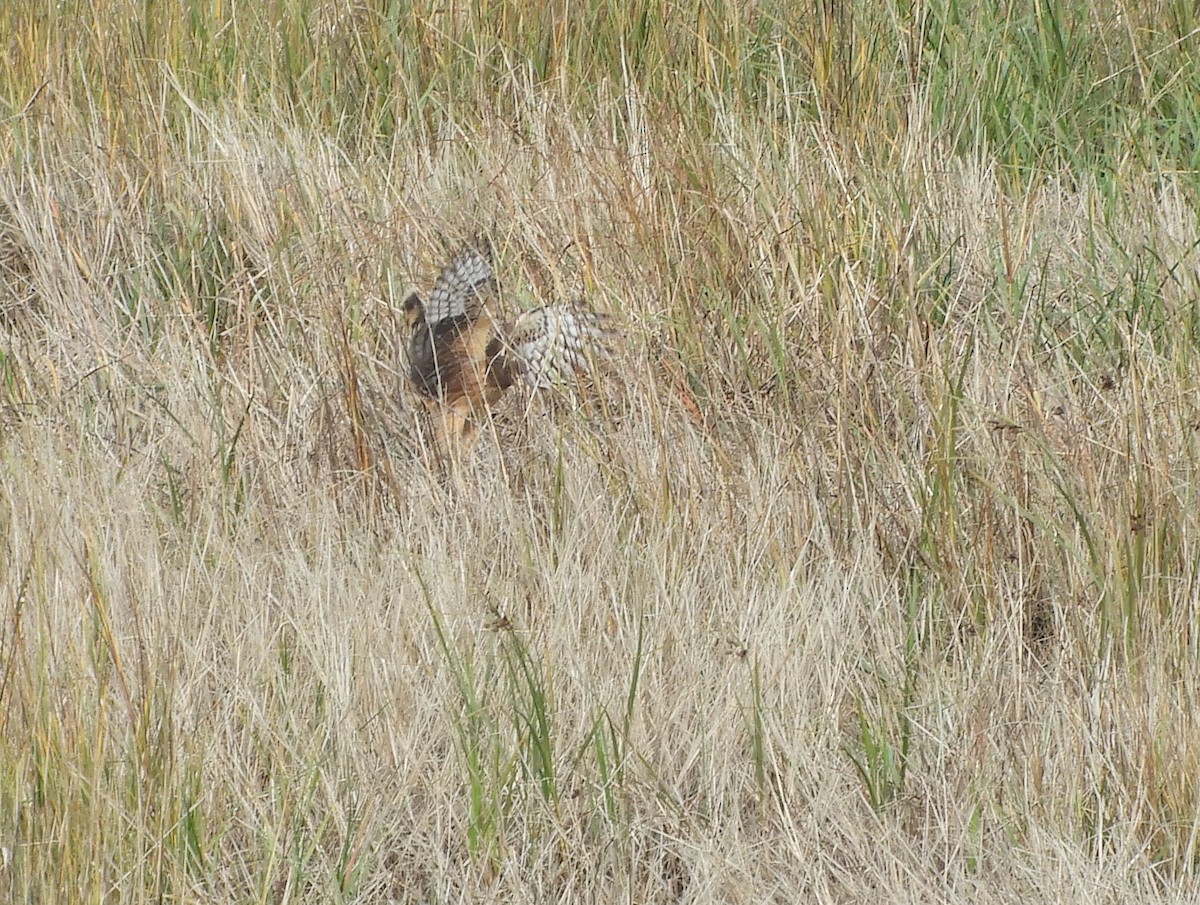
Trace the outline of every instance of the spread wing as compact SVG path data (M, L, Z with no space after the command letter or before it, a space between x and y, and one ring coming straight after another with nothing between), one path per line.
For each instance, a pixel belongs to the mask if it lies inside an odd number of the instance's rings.
M593 358L607 356L607 341L612 335L604 316L578 304L559 304L537 308L524 313L518 318L507 338L517 369L527 384L534 388L545 389L562 382L573 374L587 375Z
M487 305L494 302L498 290L487 245L479 247L468 246L459 252L441 272L427 300L413 294L405 303L406 314L414 329L409 344L410 376L419 392L429 397L447 395L472 394L478 390L475 374L484 370L493 355L490 351L494 333Z
M496 282L490 257L490 250L485 246L478 248L473 246L462 249L441 272L424 306L424 315L426 323L435 329L441 322L463 317L473 320L478 317L487 303L493 300L496 294Z

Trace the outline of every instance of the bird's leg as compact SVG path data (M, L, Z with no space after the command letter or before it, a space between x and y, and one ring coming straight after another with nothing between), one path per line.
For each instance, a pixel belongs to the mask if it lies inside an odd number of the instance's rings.
M430 414L433 427L434 448L439 458L452 460L461 445L461 441L466 425L466 419L463 412L453 405L444 405L431 400L427 406Z
M487 409L474 405L470 397L465 395L452 402L429 407L434 421L435 441L439 456L448 460L467 456L474 448L479 439L480 433L478 421L479 417L486 417Z
M473 450L479 438L479 430L477 425L474 420L468 418L464 420L461 432L459 446L461 453L465 456Z

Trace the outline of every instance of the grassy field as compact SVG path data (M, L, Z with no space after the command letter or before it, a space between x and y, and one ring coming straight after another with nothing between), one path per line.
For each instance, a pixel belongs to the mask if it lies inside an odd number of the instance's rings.
M1192 2L828 2L338 0L10 1L0 8L0 899L14 903L504 903L1197 902L1200 870L1200 376L1200 20ZM490 237L510 309L575 297L613 315L623 337L595 389L581 398L509 395L471 457L448 469L431 460L421 406L404 382L403 296L430 284L451 248L477 231Z

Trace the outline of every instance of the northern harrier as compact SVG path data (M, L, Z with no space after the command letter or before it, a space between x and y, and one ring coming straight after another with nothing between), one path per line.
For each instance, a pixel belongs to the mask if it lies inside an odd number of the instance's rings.
M607 332L603 316L577 304L550 305L523 312L509 328L497 320L498 289L488 247L482 243L463 248L442 270L426 302L414 291L404 302L406 318L413 331L409 344L410 380L433 416L435 440L442 453L473 443L480 420L518 378L534 389L548 388L570 376L587 374L591 355L603 353Z

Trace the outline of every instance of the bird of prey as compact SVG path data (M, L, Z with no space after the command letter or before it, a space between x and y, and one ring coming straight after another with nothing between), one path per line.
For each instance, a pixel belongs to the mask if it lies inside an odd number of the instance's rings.
M549 388L573 375L587 375L592 357L603 355L608 334L604 316L578 304L554 304L525 311L509 326L498 320L498 285L494 274L490 246L480 241L462 248L442 270L426 300L414 291L404 302L405 316L412 330L408 351L410 380L433 417L435 444L444 456L471 446L477 435L479 422L518 379L535 389Z

